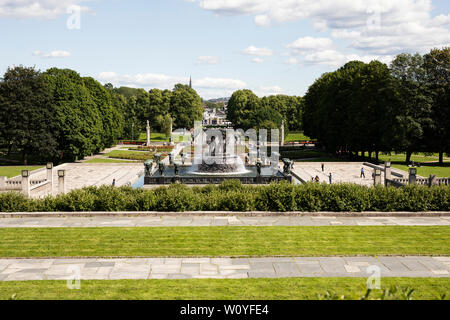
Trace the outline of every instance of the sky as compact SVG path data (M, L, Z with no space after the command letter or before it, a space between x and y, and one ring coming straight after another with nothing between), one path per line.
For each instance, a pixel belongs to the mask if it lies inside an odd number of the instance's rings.
M205 99L228 97L237 89L250 89L260 96L276 94L303 95L314 81L324 73L335 70L352 59L367 62L375 59L388 64L400 52L425 54L435 47L450 46L450 1L446 0L312 0L85 0L0 0L0 74L15 65L33 66L43 71L52 67L74 69L83 76L90 76L103 83L149 89L153 88L170 89L177 83L188 83L191 75L194 89Z

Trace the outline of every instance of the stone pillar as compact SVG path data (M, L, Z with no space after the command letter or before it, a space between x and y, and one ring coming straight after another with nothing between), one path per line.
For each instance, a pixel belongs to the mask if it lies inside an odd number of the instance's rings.
M26 198L30 196L30 171L28 170L23 170L22 173L22 192Z
M0 190L4 190L6 189L6 185L7 177L4 176L0 176Z
M58 193L60 194L64 194L65 192L65 170L58 170Z
M170 145L174 145L173 138L172 139L173 125L173 119L171 119L170 126Z
M410 168L409 171L409 184L412 185L416 184L417 180L417 168Z
M282 120L281 131L281 146L284 146L285 142L285 122L286 121Z
M47 181L49 182L51 193L53 189L53 163L47 163L46 167L47 175Z
M148 119L147 121L147 125L146 129L147 137L147 146L150 146L151 142L151 130L150 125Z
M381 179L382 174L380 169L375 169L374 172L374 186L381 185L382 183L382 177Z
M388 186L388 180L391 180L392 178L392 174L391 163L392 162L388 161L386 162L385 163L385 167L384 171L385 177L385 186Z
M434 175L430 175L428 183L428 186L431 187L436 184L437 177Z

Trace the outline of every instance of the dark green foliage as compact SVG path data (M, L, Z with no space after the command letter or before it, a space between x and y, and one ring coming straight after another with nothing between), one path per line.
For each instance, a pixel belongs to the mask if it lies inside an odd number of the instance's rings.
M51 103L51 97L43 76L40 72L33 69L20 66L8 69L0 83L0 146L8 150L8 153L13 152L17 152L21 154L22 161L26 165L29 154L41 158L45 161L51 159L51 155L56 153L57 145L56 137L53 133L56 128L55 124L52 120L55 110Z
M91 187L73 191L65 195L40 199L27 200L22 195L13 193L0 194L0 212L29 212L40 211L44 212L103 211L155 211L172 212L195 211L261 211L284 212L294 211L311 212L325 211L334 212L352 212L375 211L384 212L405 211L409 212L430 211L448 211L450 207L450 186L445 186L429 188L422 186L410 186L398 189L381 187L371 188L349 184L338 184L332 185L318 184L294 185L287 183L273 184L266 186L253 186L243 185L236 181L228 181L218 186L212 185L191 188L185 185L177 184L152 190L136 190L128 187L118 188L107 186L97 188Z
M50 161L56 162L79 159L113 145L122 134L123 126L123 101L112 91L91 78L83 78L73 70L52 68L43 73L30 68L18 67L8 69L0 83L0 144L9 151L22 153L23 163L27 164L27 156L32 155L41 162Z
M443 154L450 151L450 101L450 47L434 49L427 55L400 54L394 59L389 67L377 61L366 64L358 61L349 62L337 71L322 75L309 89L304 98L303 123L304 133L312 138L316 138L331 152L340 151L351 155L361 152L376 153L377 161L379 151L398 151L407 153L407 164L414 152L439 152L441 165L443 161Z
M285 120L285 134L287 135L290 130L302 130L302 100L300 97L280 95L259 98L251 90L239 90L234 92L228 103L227 118L233 123L236 128L247 130L252 128L257 129L279 129L283 120Z

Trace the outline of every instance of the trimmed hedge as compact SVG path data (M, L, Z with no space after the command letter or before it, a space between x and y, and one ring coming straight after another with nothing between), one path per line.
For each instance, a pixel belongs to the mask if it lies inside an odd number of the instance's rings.
M253 186L243 185L238 181L228 181L218 186L210 185L203 187L190 187L183 185L173 185L152 190L133 189L129 187L115 188L111 186L91 187L72 191L66 195L51 196L41 199L27 199L19 193L8 193L0 194L0 212L66 212L89 211L154 211L171 212L194 211L262 211L285 212L292 211L315 212L321 211L342 212L383 211L381 212L404 211L416 212L421 211L450 211L450 186L433 187L413 186L398 189L381 187L372 188L350 184L338 184L332 185L318 184L294 185L287 183L272 184L267 186Z

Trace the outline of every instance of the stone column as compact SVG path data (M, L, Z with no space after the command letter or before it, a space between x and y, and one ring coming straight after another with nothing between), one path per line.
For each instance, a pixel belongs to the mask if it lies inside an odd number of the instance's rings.
M174 145L174 143L172 139L173 125L173 119L171 119L170 126L170 145Z
M151 130L150 125L148 119L147 121L147 125L146 129L147 137L147 146L150 146L151 142Z
M381 185L382 181L381 174L382 176L381 170L379 169L375 169L374 172L374 186Z
M281 131L281 146L284 146L285 142L285 122L286 121L282 120Z
M6 190L6 185L7 177L3 176L0 176L0 190Z
M28 170L23 170L22 173L22 192L26 198L30 196L30 171Z
M436 175L430 175L428 183L428 186L431 187L435 185L436 183L437 178Z
M412 185L416 184L417 180L417 168L410 168L409 171L409 184Z
M58 190L59 194L64 194L65 192L65 170L58 170Z
M50 193L52 192L53 188L53 163L47 163L46 167L47 171L47 181L49 182L50 188Z
M388 180L391 180L392 178L392 174L391 163L392 162L388 161L386 162L385 163L385 171L384 169L385 177L385 186L388 186Z

